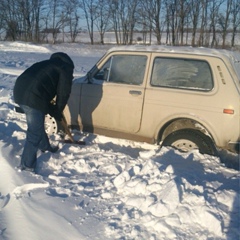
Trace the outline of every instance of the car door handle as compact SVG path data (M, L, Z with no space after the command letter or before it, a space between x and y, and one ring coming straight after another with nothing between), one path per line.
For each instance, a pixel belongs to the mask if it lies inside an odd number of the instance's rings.
M141 95L143 93L140 91L135 90L131 90L128 92L132 95Z

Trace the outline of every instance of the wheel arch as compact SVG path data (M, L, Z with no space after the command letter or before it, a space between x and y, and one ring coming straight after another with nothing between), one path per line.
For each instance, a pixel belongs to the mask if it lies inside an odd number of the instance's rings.
M218 143L217 142L217 138L215 134L214 135L214 131L210 130L212 128L205 122L201 121L201 120L188 117L184 117L180 116L179 117L173 118L167 121L166 120L159 129L157 137L157 143L159 144L171 133L178 130L185 129L192 129L197 130L201 132L205 135L209 137L210 137L214 144Z

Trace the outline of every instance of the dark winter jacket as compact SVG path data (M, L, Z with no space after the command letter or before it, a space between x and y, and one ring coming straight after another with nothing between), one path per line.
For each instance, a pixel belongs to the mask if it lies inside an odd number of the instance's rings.
M60 52L52 54L49 60L45 60L34 64L21 74L17 79L14 88L14 99L17 104L27 105L28 106L41 111L46 114L51 112L51 102L55 96L56 98L56 107L60 114L63 110L68 100L71 90L72 81L73 77L73 73L74 65L70 57L64 53Z

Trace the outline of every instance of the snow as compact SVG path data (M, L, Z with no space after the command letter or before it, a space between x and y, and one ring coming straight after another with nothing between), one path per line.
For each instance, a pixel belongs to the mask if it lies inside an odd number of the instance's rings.
M15 169L19 164L25 138L26 126L24 115L15 112L12 91L17 75L33 63L49 58L52 53L58 51L64 51L72 57L76 67L74 76L83 76L93 65L111 46L94 46L79 44L37 45L19 42L0 42L0 49L0 226L0 239L9 240L51 240L55 239L68 240L105 240L110 239L133 240L208 239L220 239L236 240L240 238L239 217L239 175L238 156L225 152L221 152L221 158L201 154L198 152L182 153L170 148L163 148L153 145L73 131L74 138L84 140L88 143L84 146L61 143L58 135L50 136L51 142L55 144L59 143L60 149L56 154L38 152L37 174L26 172L19 172Z

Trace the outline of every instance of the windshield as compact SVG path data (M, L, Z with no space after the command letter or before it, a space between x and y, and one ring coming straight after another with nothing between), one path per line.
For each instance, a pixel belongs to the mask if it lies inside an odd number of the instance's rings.
M89 70L87 74L88 76L92 76L93 72L94 74L95 72L97 68L97 67L100 63L105 57L107 54L106 52L96 63L97 64L93 64L95 65Z

